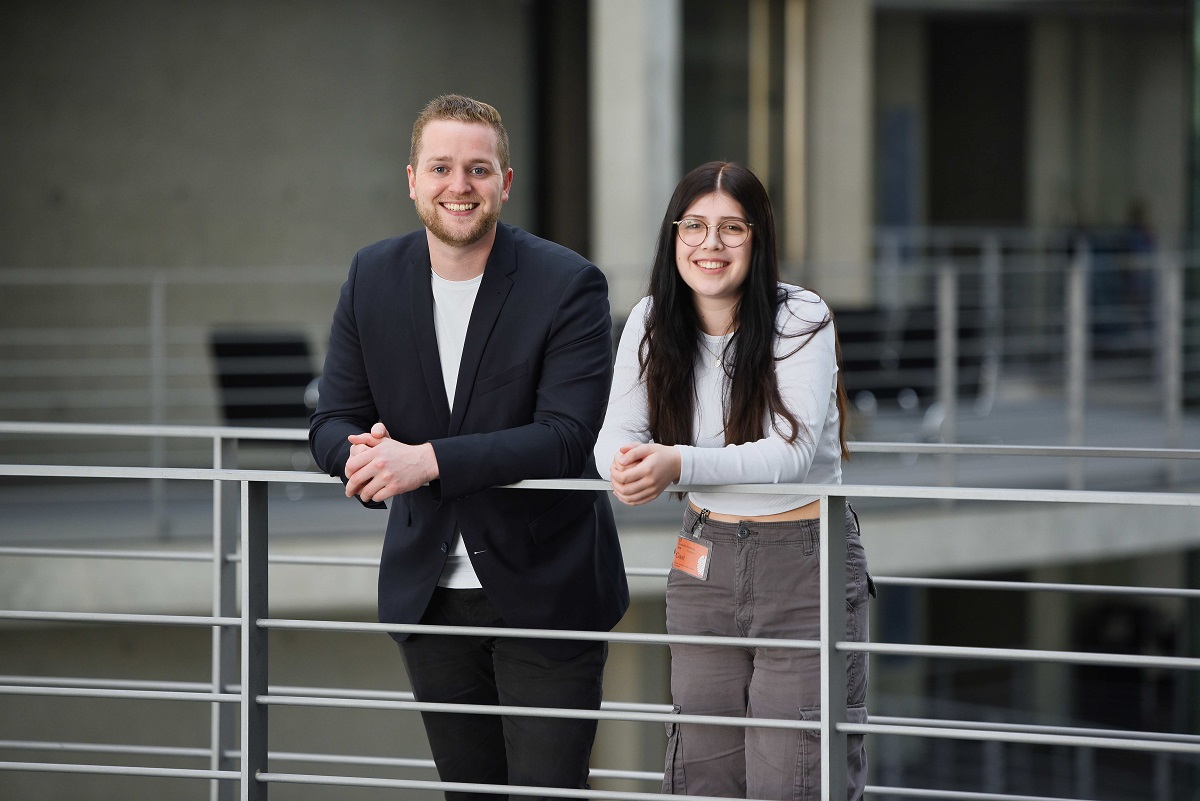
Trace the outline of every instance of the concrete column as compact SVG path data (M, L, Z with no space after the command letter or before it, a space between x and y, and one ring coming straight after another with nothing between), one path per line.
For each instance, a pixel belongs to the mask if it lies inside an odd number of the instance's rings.
M1190 235L1188 245L1193 244L1196 232L1200 231L1200 0L1192 0L1192 12L1190 46L1190 57L1186 68L1190 75L1191 92L1188 125L1188 143L1190 160L1188 208L1185 219L1186 223L1186 230Z
M808 206L806 158L807 148L807 65L808 47L807 42L808 0L787 0L784 13L784 126L783 141L784 181L782 211L781 217L788 221L781 231L781 257L787 266L803 263L807 243Z
M1030 116L1029 167L1027 176L1029 221L1033 228L1041 229L1065 227L1075 224L1079 218L1077 195L1077 163L1075 159L1076 91L1075 49L1076 37L1072 30L1073 22L1065 18L1036 19L1032 26L1030 52Z
M592 260L605 271L610 283L610 295L614 315L623 316L644 292L659 226L671 193L681 176L681 0L592 0L590 15L592 186Z
M835 307L873 302L870 262L872 250L872 40L873 10L870 0L811 0L808 4L808 42L810 50L810 101L808 107L808 263L805 281Z

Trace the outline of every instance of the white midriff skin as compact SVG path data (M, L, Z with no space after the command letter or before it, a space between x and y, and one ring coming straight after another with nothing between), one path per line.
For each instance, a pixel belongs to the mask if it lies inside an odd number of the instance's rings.
M800 507L780 513L765 515L751 515L739 516L710 511L708 517L712 520L735 523L747 520L758 522L776 522L806 519L815 519L820 517L820 501L816 500ZM693 502L689 501L689 505L698 515L701 511Z
M719 237L717 227L721 222L732 219L747 221L745 211L739 202L723 192L715 192L700 197L687 208L680 218L695 218L709 225L704 240L698 245L691 247L675 236L675 263L680 276L691 290L702 328L707 335L722 336L734 328L734 313L750 268L753 232L743 243L735 247L726 246ZM621 446L610 468L615 497L628 505L640 505L656 499L669 484L678 482L681 472L681 455L677 448L654 443L634 443ZM819 500L798 508L779 513L759 516L736 516L710 512L711 519L729 522L752 520L765 522L814 518L819 516Z

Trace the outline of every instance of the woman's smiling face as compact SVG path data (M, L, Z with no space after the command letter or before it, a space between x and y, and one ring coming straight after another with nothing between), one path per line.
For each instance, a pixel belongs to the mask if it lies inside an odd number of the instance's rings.
M676 226L675 249L676 267L682 279L692 291L698 308L708 304L728 305L739 301L750 267L753 234L741 204L725 193L718 191L698 197L687 209ZM687 245L679 235L682 226L698 236L703 229L703 240L697 245ZM740 244L731 246L722 240L734 241L742 235L746 236Z

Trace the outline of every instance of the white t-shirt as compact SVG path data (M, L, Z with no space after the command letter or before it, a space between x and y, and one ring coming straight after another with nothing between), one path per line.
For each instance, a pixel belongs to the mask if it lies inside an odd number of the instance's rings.
M465 338L473 307L483 275L464 281L450 281L431 271L434 306L434 324L446 394L451 408L454 404L455 393ZM456 532L454 545L438 582L439 586L459 589L468 588L479 588L481 584L474 570L462 534Z
M828 324L807 341L809 332L830 314L828 307L814 292L780 283L789 295L777 312L776 328L785 334L775 338L775 357L792 354L775 362L780 395L803 429L791 444L766 419L764 438L743 444L725 445L723 404L728 394L728 379L716 356L722 352L723 338L703 334L694 374L696 397L693 426L694 440L691 445L677 445L681 459L680 485L723 485L743 483L806 483L835 484L841 482L840 418L836 403L837 371L834 325ZM638 353L651 300L644 297L631 311L618 346L613 382L605 420L595 447L595 462L602 478L610 479L609 468L620 446L632 442L650 442L646 387L639 377ZM732 515L769 515L797 508L817 499L813 496L696 492L688 496L697 507ZM790 434L785 420L779 426Z

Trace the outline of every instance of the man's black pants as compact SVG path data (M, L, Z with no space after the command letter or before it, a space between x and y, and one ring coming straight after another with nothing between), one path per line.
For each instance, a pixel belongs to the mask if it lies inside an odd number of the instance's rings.
M417 701L598 710L602 695L602 675L607 653L605 642L588 643L580 654L565 660L550 659L526 641L512 638L418 634L401 643L401 650ZM585 789L597 721L521 716L422 712L422 717L441 781L453 782ZM425 624L487 627L504 626L503 620L482 590L437 588L421 622ZM447 801L495 801L504 797L493 794L447 791Z

